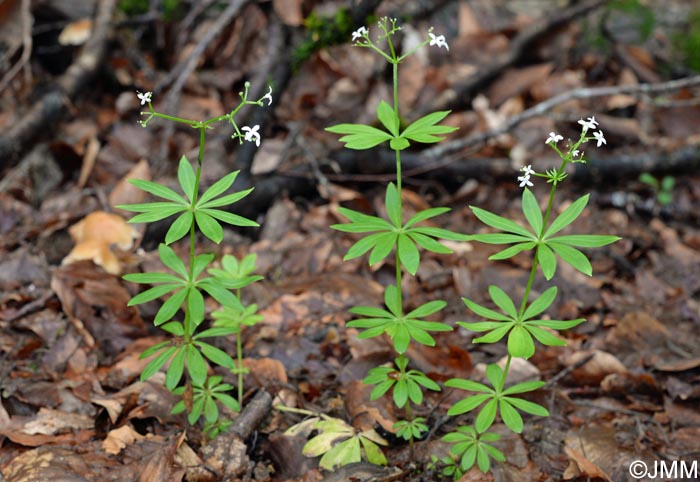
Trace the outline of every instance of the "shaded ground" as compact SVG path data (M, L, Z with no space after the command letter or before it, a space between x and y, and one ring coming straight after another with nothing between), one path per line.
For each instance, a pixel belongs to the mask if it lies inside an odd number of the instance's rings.
M111 11L113 32L102 67L54 119L20 143L18 133L32 106L44 100L82 50L34 36L31 83L19 72L1 94L2 146L13 147L1 160L0 208L0 470L5 481L244 480L437 480L437 472L429 468L430 454L444 455L449 448L439 437L461 422L444 416L449 406L464 395L449 390L428 395L421 413L433 431L411 451L388 433L397 417L388 399L369 401L370 388L360 383L369 368L393 359L391 344L382 339L361 340L346 325L352 305L381 305L383 289L396 272L391 264L368 267L365 258L341 261L354 238L327 228L341 220L339 205L382 214L383 188L393 169L381 151L363 155L337 151L338 143L322 128L340 122L372 122L377 100L388 96L383 63L367 52L344 45L323 48L293 70L290 63L306 36L300 21L310 6L291 1L244 4L208 43L203 43L223 14L217 6L197 8L183 2L171 22L148 13L127 18ZM414 151L406 155L405 204L410 212L444 204L454 209L436 222L457 232L474 233L484 229L468 208L470 204L511 217L520 217L516 168L525 162L542 171L555 161L543 143L550 130L575 138L578 118L596 115L609 143L604 149L587 149L592 164L574 172L558 193L561 207L592 190L590 206L574 226L577 233L614 234L624 239L592 253L593 278L560 266L556 280L560 295L548 313L555 319L586 318L588 322L567 333L567 348L541 348L530 361L514 365L514 377L550 381L536 399L553 413L548 419L527 418L524 433L516 437L501 426L508 461L486 476L472 470L462 480L631 480L627 468L632 461L699 459L700 275L700 178L693 175L700 160L698 86L674 43L675 19L691 17L687 2L649 10L656 20L650 36L643 35L644 9L613 9L594 1L561 24L547 20L568 10L550 11L538 2L513 2L507 7L490 2L438 2L426 10L422 2L361 2L360 8L379 8L379 14L421 19L405 30L405 43L432 26L447 36L451 51L430 50L402 65L401 106L411 113L441 107L455 109L445 122L461 128L439 151ZM220 115L237 102L237 93L248 78L261 96L272 81L276 104L264 113L244 112L245 124L260 124L264 140L259 149L231 142L229 126L216 127L208 138L203 180L207 186L232 169L243 169L236 190L256 184L255 195L236 209L261 223L261 230L227 231L220 247L200 238L197 248L222 255L256 253L262 281L243 292L245 301L258 303L265 320L245 333L247 403L261 406L262 421L238 426L244 437L227 435L225 448L206 443L200 428L169 412L176 398L165 390L161 373L142 383L140 352L164 338L150 323L159 305L125 306L139 288L104 270L110 266L122 273L158 269L156 246L165 233L162 224L138 231L138 247L98 249L78 263L60 264L74 246L68 229L91 213L140 199L123 180L136 174L175 186L175 162L183 153L194 159L197 145L191 131L160 123L140 128L135 90L153 91L156 110L196 119ZM405 279L404 290L413 307L437 298L449 301L442 321L472 320L460 297L484 303L487 286L494 284L518 296L531 266L526 256L499 263L486 261L497 248L476 243L455 243L453 256L424 254L417 277ZM359 429L375 427L387 436L389 469L360 464L328 474L300 454L306 439L282 434L303 417L273 410L258 397L266 391L279 403L346 419ZM455 376L482 379L484 365L505 356L505 345L472 346L472 334L460 329L437 337L437 348L411 347L407 356L438 383ZM65 16L59 28L83 14L58 1L34 9L34 31L61 32L47 20ZM560 94L594 86L627 86L631 89L598 97L580 94L529 117L528 110ZM642 172L676 176L670 204L661 207L651 187L636 180ZM632 92L639 83L658 85L672 78L688 80L687 86L643 94ZM0 12L2 25L21 26L21 1ZM176 80L199 45L195 73ZM316 9L332 15L342 2L317 2ZM97 227L117 241L115 226ZM541 200L548 186L536 185L533 190ZM539 35L528 37L534 25L541 25ZM536 15L535 24L516 12ZM537 292L550 285L538 278ZM230 339L219 346L234 350ZM16 52L7 67L21 60Z

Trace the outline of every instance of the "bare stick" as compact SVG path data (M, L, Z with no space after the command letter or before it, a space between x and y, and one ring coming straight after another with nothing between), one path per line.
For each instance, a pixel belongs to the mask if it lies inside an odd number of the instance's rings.
M531 118L543 115L555 107L573 99L579 99L603 97L623 94L639 96L668 93L700 85L700 75L691 77L652 84L646 84L579 88L568 91L541 102L508 119L502 126L488 131L474 134L465 138L443 143L439 146L424 150L421 155L427 159L439 159L445 155L454 153L462 149L474 146L494 137L507 133L522 122Z
M30 0L22 0L21 6L22 32L22 53L20 58L16 64L5 74L0 82L0 91L4 90L6 86L10 83L19 70L25 67L25 81L28 85L31 84L31 70L28 61L30 59L32 47L32 28L33 20L30 9Z

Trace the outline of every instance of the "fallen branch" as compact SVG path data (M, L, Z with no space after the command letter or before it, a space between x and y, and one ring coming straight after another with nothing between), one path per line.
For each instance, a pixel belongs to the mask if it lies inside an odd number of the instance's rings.
M111 20L116 0L105 0L97 3L97 10L93 33L76 60L58 80L53 88L41 97L23 117L9 129L8 133L0 138L0 169L11 167L16 164L19 159L26 150L39 136L52 131L54 127L63 116L76 97L84 92L85 87L94 76L100 66L105 55L107 43L111 29Z
M30 8L30 0L22 0L21 5L22 37L22 52L19 61L9 69L0 81L0 91L5 89L19 71L24 67L25 81L27 85L31 85L31 70L28 63L31 56L32 46L32 28L33 20Z
M532 118L543 115L555 107L574 99L596 98L623 94L635 96L647 96L672 92L691 87L700 86L700 75L691 77L652 84L647 84L577 88L560 94L539 103L506 120L500 127L484 132L476 133L462 139L442 143L438 146L424 150L421 155L428 159L439 159L463 149L479 145L490 139L509 132L515 127L521 123Z

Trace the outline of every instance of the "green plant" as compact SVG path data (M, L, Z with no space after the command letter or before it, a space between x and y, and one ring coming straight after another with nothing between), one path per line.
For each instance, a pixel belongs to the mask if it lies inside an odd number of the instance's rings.
M529 251L533 253L533 262L526 286L518 305L498 286L489 286L489 296L499 311L485 307L465 298L463 300L468 309L487 321L467 322L456 322L466 329L485 334L474 339L474 343L495 343L507 336L508 353L504 367L490 363L486 369L487 384L461 379L447 380L446 386L468 391L471 395L455 403L447 413L454 416L478 410L472 426L463 426L445 436L444 440L454 443L444 472L448 475L462 474L470 469L476 460L480 469L485 472L490 468L489 457L502 462L503 454L485 442L498 442L500 435L488 431L498 416L511 431L521 433L524 425L522 413L540 416L548 416L547 408L519 397L542 387L545 382L535 381L524 382L507 387L507 379L513 358L530 358L535 352L535 340L546 346L563 346L566 342L555 333L581 324L585 319L565 321L539 318L555 301L558 289L554 285L530 302L530 297L537 272L540 267L546 280L552 280L559 261L569 264L575 269L590 276L593 270L587 256L577 248L603 247L618 240L617 236L601 235L559 235L560 231L572 224L583 211L590 197L586 194L573 202L551 222L556 187L567 177L565 169L569 163L585 163L585 158L578 153L581 145L591 140L597 141L597 147L607 143L601 130L596 131L598 123L592 118L581 120L582 130L580 137L576 142L570 142L567 151L561 151L556 144L564 138L552 132L546 142L561 157L561 164L540 175L529 166L522 168L523 175L517 178L524 190L521 204L524 217L529 227L476 207L471 207L475 216L486 225L499 231L473 235L472 239L485 243L512 245L490 256L489 260L500 260L512 257L519 253ZM551 187L544 215L535 196L526 186L532 186L532 175L546 178Z
M118 7L125 15L143 15L149 12L150 4L150 0L119 0ZM165 20L172 20L181 5L181 0L164 0L159 3Z
M662 206L665 206L669 204L673 201L673 190L675 186L675 178L672 176L665 176L660 180L648 173L642 173L639 178L639 181L651 187L655 194L656 201Z
M700 72L700 56L697 55L700 50L700 8L696 7L690 12L686 26L673 34L672 41L674 47L673 51L675 55L679 56L681 61L691 70L695 72Z
M276 405L276 410L302 414L310 417L290 427L285 431L285 435L292 436L296 435L306 437L315 432L314 436L306 443L303 449L303 455L310 457L322 456L319 462L320 467L329 470L352 463L359 462L364 459L373 464L382 465L386 464L386 459L379 446L388 444L374 429L362 431L357 430L351 425L340 419L302 409Z
M189 120L156 112L151 101L151 93L137 93L142 105L149 104L145 120L139 121L144 128L154 117L185 124L199 131L199 152L196 172L185 156L180 159L177 175L182 194L155 182L134 179L130 181L135 186L157 197L163 201L118 206L138 214L131 218L132 223L153 222L176 215L158 249L160 260L169 271L126 274L124 280L153 286L134 296L129 303L130 307L170 295L157 311L153 323L171 335L170 339L154 345L143 352L141 358L153 357L141 374L141 380L146 380L168 364L164 384L171 391L184 397L173 408L173 414L187 411L189 423L194 424L204 415L206 433L215 435L226 428L219 415L219 403L234 411L239 411L242 400L242 368L240 333L242 325L249 325L260 319L255 315L256 305L244 307L240 300L240 289L259 278L251 274L254 268L255 256L248 256L240 263L232 256L224 256L221 269L209 268L214 259L214 254L196 254L195 237L197 228L205 237L218 244L223 240L222 222L236 226L253 227L258 223L223 209L248 195L252 189L226 194L236 179L238 171L226 175L200 194L200 180L205 149L205 133L214 122L227 121L234 127L234 140L260 143L259 126L239 128L234 117L244 105L264 105L264 100L271 104L271 90L262 98L256 101L248 100L249 83L245 83L240 104L228 114L204 121ZM210 362L239 373L238 385L239 395L237 400L226 393L234 387L222 382L221 376L209 376ZM238 338L237 349L238 363L227 353L204 340L232 335ZM214 316L217 320L212 328L204 328L205 303L204 292L223 306ZM188 235L189 253L187 263L180 259L170 245Z
M443 36L435 36L431 29L422 43L414 49L400 56L391 37L400 30L395 19L382 18L378 23L380 34L377 42L386 41L386 48L382 48L370 38L368 28L362 27L353 33L352 39L357 47L368 48L379 54L392 66L393 82L393 103L382 101L377 105L377 117L381 128L360 124L342 124L327 128L329 132L339 134L346 148L360 150L369 149L388 142L390 148L395 152L396 166L396 182L387 185L385 197L387 219L343 208L338 211L350 222L331 226L338 231L365 235L349 249L344 259L349 260L370 252L368 264L373 265L385 259L393 252L396 272L395 283L386 287L384 295L386 309L369 306L354 307L349 311L360 317L349 322L346 326L363 329L359 336L365 338L387 335L392 339L394 348L399 356L395 360L395 367L378 367L371 370L363 382L375 385L370 398L375 399L393 389L393 401L406 417L394 425L397 435L411 443L428 429L423 418L414 416L412 406L422 404L424 389L439 391L440 386L423 373L415 369L407 370L409 359L404 355L412 341L429 346L436 345L431 332L450 331L451 327L443 323L424 319L444 309L445 301L434 300L409 311L405 310L402 289L403 270L414 276L419 268L421 249L439 253L452 253L437 239L466 240L466 236L436 227L420 226L420 223L447 212L449 208L432 208L418 213L406 220L402 205L401 152L413 143L435 143L443 139L442 135L452 132L457 128L438 124L448 115L449 111L432 113L414 121L402 130L398 98L398 65L419 48L429 44L449 48Z

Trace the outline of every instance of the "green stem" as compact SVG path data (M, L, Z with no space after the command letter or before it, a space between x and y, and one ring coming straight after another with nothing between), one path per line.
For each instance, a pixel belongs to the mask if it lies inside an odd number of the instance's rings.
M539 264L538 257L536 253L533 260L533 263L519 310L519 317L521 320L524 314ZM537 237L540 241L544 236L553 206L554 197L557 185L557 183L553 182L550 191L548 202L543 221L541 231ZM509 371L511 359L510 353L508 356L500 389L504 388L505 382ZM557 175L561 174L564 170L567 164L567 160L564 157L562 163L557 171Z
M238 331L236 335L236 344L238 367L238 398L239 406L242 410L243 402L243 367L242 363L243 359L242 352L242 327L239 325ZM240 301L241 291L240 287L237 291L237 296Z
M498 392L500 392L504 389L508 373L510 368L512 357L509 353L507 359L504 369L503 377L502 377L500 385L498 388Z
M393 94L394 110L397 122L399 122L398 85L398 62L395 55L393 45L390 40L389 43L393 60L392 64L393 82ZM396 167L396 178L398 198L399 208L399 212L402 213L402 175L400 149L395 149ZM397 246L395 255L396 275L396 279L399 302L399 306L403 306L402 285L402 272L401 263Z
M190 211L194 212L198 196L198 191L201 175L205 144L205 126L200 126L200 136L198 160L193 195L190 201ZM190 228L189 272L189 286L192 290L195 281L194 277L195 257L195 243L196 239L195 232L195 221L193 218ZM185 342L190 344L193 331L189 311L189 305L185 302L184 330L185 332Z

